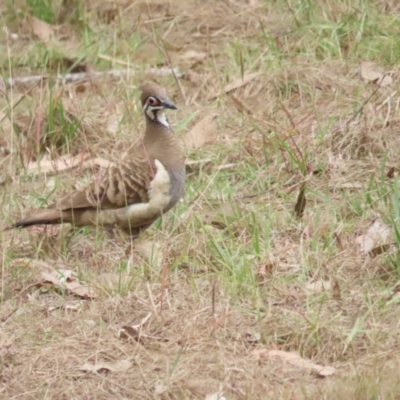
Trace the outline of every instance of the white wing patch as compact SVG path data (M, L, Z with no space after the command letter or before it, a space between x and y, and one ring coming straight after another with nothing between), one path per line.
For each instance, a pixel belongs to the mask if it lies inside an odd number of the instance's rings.
M129 220L133 223L138 220L150 218L158 216L169 203L171 199L170 190L170 178L167 171L161 162L156 159L155 163L157 170L153 180L151 181L149 191L148 189L149 203L139 203L127 207L127 215Z

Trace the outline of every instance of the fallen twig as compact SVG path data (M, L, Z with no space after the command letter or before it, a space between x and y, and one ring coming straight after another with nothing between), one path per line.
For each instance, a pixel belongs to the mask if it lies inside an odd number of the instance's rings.
M105 76L118 77L134 72L132 69L126 69L122 70L116 70L72 73L63 75L59 74L52 76L37 75L20 77L10 77L5 82L7 87L11 87L20 84L30 84L37 83L44 79L57 80L61 81L62 84L68 84L74 82L96 78ZM182 73L176 68L161 67L163 68L150 68L145 73L154 76L164 76L172 74L178 77L182 77Z

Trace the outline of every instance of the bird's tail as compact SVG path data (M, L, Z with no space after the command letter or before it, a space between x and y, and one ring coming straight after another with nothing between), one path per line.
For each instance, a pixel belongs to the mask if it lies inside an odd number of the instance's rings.
M5 229L7 230L21 227L23 228L34 225L47 224L45 225L52 224L59 224L63 222L71 222L71 216L68 212L55 209L47 209L45 210L39 211L28 217L17 222L10 226Z

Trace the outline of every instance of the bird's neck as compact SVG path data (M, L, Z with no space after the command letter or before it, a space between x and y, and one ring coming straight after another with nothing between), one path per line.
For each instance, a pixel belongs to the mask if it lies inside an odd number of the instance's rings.
M180 164L184 162L184 156L179 138L174 134L172 130L158 121L154 121L149 118L146 118L146 129L143 142L149 154L150 158L156 158L167 167L173 167L176 163Z
M144 143L147 147L155 144L159 142L170 141L174 136L172 131L169 126L166 125L162 122L158 120L151 120L146 114L146 128L144 138Z

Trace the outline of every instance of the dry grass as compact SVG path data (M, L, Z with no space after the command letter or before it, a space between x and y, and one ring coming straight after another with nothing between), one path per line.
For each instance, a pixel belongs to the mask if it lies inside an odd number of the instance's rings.
M0 4L0 23L8 29L0 34L3 78L66 72L75 61L84 70L128 69L126 74L59 86L50 80L36 86L17 84L0 95L1 228L22 215L60 197L68 188L83 185L93 171L79 168L53 174L28 172L28 164L44 157L54 161L67 154L113 160L138 137L144 126L137 100L137 83L149 77L148 68L179 67L182 77L157 77L180 108L170 118L181 137L206 115L218 113L217 130L209 129L210 142L188 150L188 179L185 197L171 213L151 228L127 257L128 238L118 235L112 240L103 231L56 229L0 232L1 262L0 398L14 399L170 399L191 398L262 399L394 399L400 396L398 381L399 355L399 215L398 163L399 133L398 8L397 1L266 1L256 0L116 2L76 0L72 4L31 0ZM357 242L378 215L391 232L390 246L363 255ZM273 357L255 356L264 348L293 352L318 365L335 367L335 374L322 378L310 369ZM391 84L380 87L361 78L360 63L371 60L394 78ZM85 295L56 282L68 273ZM28 16L42 17L49 23L48 27L33 27ZM295 206L304 183L306 203L304 209ZM259 73L244 86L240 78ZM233 81L238 87L228 92L226 86Z

